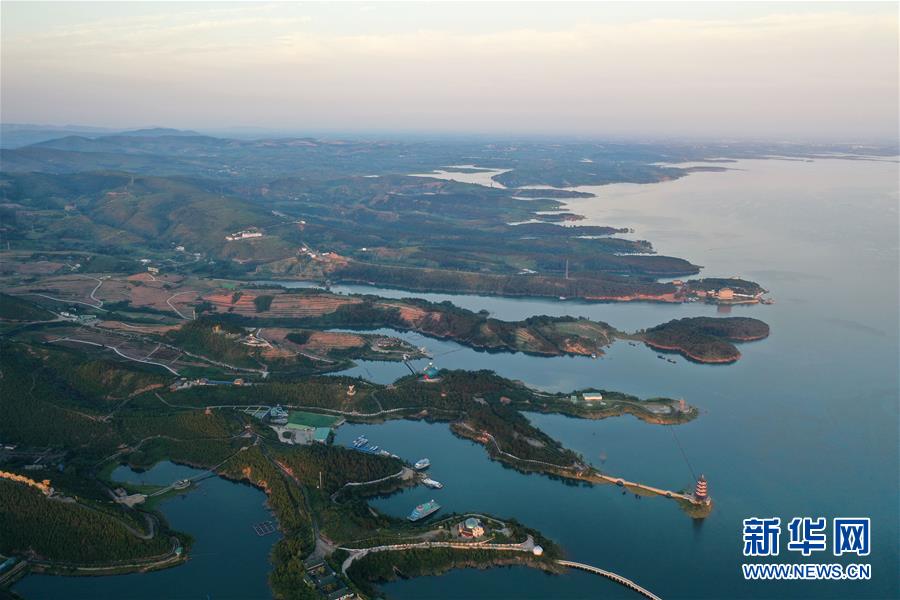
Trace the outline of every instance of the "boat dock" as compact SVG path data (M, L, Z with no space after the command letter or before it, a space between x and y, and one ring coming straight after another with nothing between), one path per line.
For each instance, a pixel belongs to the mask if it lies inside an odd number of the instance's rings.
M276 524L271 521L266 521L253 525L253 528L257 535L261 537L267 535L271 534L276 532L277 528Z
M653 495L657 495L667 498L685 501L696 507L709 507L711 502L708 496L699 497L689 494L667 490L630 481L617 477L605 475L593 468L563 466L536 460L521 458L502 450L493 435L486 431L477 431L462 422L464 428L480 437L473 438L482 443L492 443L497 452L515 461L551 467L555 469L555 474L568 478L596 483L607 483L643 491Z
M367 438L361 436L346 446L350 449L369 454L371 454L396 457L396 456L383 448L380 447L369 442Z

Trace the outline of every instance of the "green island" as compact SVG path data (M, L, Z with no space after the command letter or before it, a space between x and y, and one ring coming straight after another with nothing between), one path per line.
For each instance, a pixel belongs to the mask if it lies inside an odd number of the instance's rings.
M695 362L708 363L733 363L742 355L733 342L757 341L769 336L769 326L760 320L746 317L711 318L707 317L694 317L678 319L650 328L641 333L640 338L650 347L659 350L676 352Z

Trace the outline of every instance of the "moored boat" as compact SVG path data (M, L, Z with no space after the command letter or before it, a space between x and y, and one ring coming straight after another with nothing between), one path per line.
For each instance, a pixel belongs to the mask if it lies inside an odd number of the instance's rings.
M422 470L428 468L431 464L429 458L424 458L417 461L414 465L415 470Z
M443 484L438 481L434 480L430 478L426 478L422 480L422 484L428 487L435 489L443 489Z
M406 519L414 522L422 519L440 510L441 506L433 499L425 503L416 506Z

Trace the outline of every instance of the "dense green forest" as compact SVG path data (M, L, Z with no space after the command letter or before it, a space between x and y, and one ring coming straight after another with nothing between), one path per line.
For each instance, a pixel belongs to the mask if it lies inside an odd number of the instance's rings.
M0 512L0 553L7 555L33 553L42 559L80 564L93 563L109 564L110 556L123 563L133 559L141 559L163 555L171 551L172 541L162 534L145 541L132 533L117 519L103 512L91 509L74 502L66 502L45 497L40 491L21 484L0 480L0 496L3 500L3 508Z
M263 312L268 311L271 306L274 296L268 295L261 295L254 298L254 304L257 312Z
M275 457L289 468L292 472L304 485L318 487L319 477L322 476L322 490L329 494L336 491L347 482L361 482L374 480L395 474L401 469L403 463L398 459L357 452L343 447L318 444L294 449L290 452L280 451L275 453Z
M0 293L0 319L19 321L37 321L50 320L56 317L53 313L37 305L22 298L8 295L10 294Z
M535 557L529 552L481 550L472 549L463 551L447 548L418 549L399 552L385 552L371 553L353 562L348 573L355 583L366 593L376 597L378 590L370 584L392 581L400 577L414 577L440 574L455 568L485 568L491 565L510 565L531 564L550 571L559 571L552 561L560 556L557 548L551 543L541 557Z
M162 386L171 379L160 374L158 369L132 363L125 364L101 359L85 360L72 353L55 353L50 354L54 359L53 368L69 385L83 393L85 398L107 398L111 400L120 400L142 390Z
M240 327L223 322L210 320L204 317L185 323L177 329L169 332L164 337L169 342L193 353L240 367L257 368L261 365L256 359L254 351L237 341L238 337L245 335L245 331Z
M748 341L762 339L769 335L769 325L757 319L742 317L714 318L708 317L695 317L674 320L646 330L642 335L645 342L654 348L677 351L694 360L702 362L732 362L740 358L740 352L731 341Z
M558 442L534 426L517 410L499 403L484 405L477 404L468 408L463 422L477 431L485 431L491 434L500 446L500 450L521 459L542 461L563 467L568 467L582 459L575 453L566 449ZM488 452L492 454L496 451L494 445L487 445ZM455 432L460 430L454 427Z
M70 385L65 379L44 366L43 360L50 360L51 356L28 346L3 342L0 346L0 356L3 366L3 376L0 380L0 440L37 446L64 447L84 447L90 452L109 453L123 440L118 432L96 419L93 413L102 401Z

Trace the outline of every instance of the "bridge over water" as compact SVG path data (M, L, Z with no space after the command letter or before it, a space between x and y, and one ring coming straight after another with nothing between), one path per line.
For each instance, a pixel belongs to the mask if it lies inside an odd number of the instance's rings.
M200 473L188 478L176 481L171 484L148 495L147 497L155 497L176 489L185 489L194 483L217 476L216 470L235 456L241 452L246 450L251 446L244 446L226 458L218 464L205 470Z
M364 548L340 547L350 554L342 564L341 570L345 575L352 562L371 553L433 548L450 548L462 550L488 550L530 552L534 550L535 546L533 538L529 535L524 542L509 544L497 544L481 542L431 542L403 543ZM652 600L662 600L658 596L629 579L615 573L583 563L559 559L554 561L561 566L581 570L603 576Z
M661 600L660 598L648 590L628 579L615 573L608 571L586 564L572 561L562 560L556 560L557 564L567 567L582 570L603 576L632 590L652 600Z

